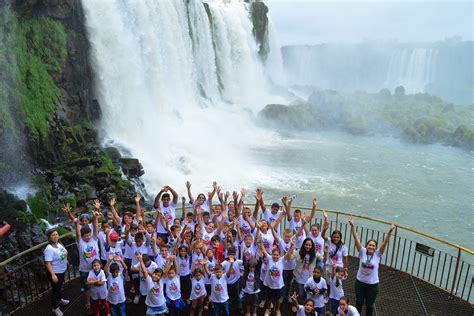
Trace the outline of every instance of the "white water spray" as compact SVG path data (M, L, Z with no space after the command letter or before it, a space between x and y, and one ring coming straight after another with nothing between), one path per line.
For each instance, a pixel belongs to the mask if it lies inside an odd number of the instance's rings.
M265 70L259 58L247 7L243 1L209 1L210 19L201 1L157 1L83 0L99 99L103 114L102 123L105 139L128 149L132 155L140 159L146 171L144 180L151 193L164 184L171 184L182 190L187 179L206 187L213 180L218 180L226 187L244 186L257 175L249 150L253 144L264 142L272 136L255 126L251 121L253 112L272 101L267 92Z

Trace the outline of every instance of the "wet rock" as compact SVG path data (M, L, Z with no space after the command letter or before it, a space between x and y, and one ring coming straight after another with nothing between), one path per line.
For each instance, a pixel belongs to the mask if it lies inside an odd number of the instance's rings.
M138 159L132 158L121 158L119 161L121 167L123 172L127 177L132 178L137 178L143 175L144 171L142 166Z
M118 149L114 147L106 147L108 148L104 148L104 150L107 155L114 163L119 161L122 157Z

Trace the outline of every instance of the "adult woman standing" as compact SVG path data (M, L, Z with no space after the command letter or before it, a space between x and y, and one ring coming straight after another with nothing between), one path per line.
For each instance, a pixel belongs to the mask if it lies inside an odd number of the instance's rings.
M379 291L379 278L378 273L381 257L389 241L392 232L395 228L394 224L391 225L390 229L382 243L382 245L377 250L377 241L372 239L366 242L366 247L362 247L361 242L355 228L351 216L348 221L351 226L352 235L354 236L356 246L359 252L359 266L355 283L356 305L357 310L361 313L364 302L365 300L366 308L366 315L369 316L373 315L374 303Z
M64 315L60 309L60 305L65 305L69 304L69 300L62 299L61 294L61 290L64 279L65 272L67 268L68 261L67 260L68 253L64 246L59 241L59 232L55 229L51 229L47 234L49 243L44 251L44 258L45 264L51 284L52 291L51 296L51 301L54 314L58 316Z

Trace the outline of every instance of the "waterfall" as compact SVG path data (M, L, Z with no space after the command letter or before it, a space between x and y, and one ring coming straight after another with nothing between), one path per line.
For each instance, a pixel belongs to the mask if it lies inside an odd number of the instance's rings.
M394 52L390 59L387 74L387 78L384 86L391 88L401 85L404 86L407 93L425 92L426 86L433 80L435 73L436 58L438 53L437 49L417 48L410 49L406 48Z
M105 141L127 150L141 161L146 171L144 179L151 192L166 183L182 187L186 179L204 184L216 179L229 185L246 185L236 180L252 176L252 167L249 149L270 135L251 123L252 113L273 100L268 92L264 66L260 60L246 3L242 1L215 0L204 3L200 0L180 1L129 0L82 0L85 13L98 99L102 110L101 126Z

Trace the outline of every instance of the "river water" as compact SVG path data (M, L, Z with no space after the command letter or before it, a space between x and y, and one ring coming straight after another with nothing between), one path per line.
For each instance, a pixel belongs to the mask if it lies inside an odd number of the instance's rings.
M323 208L344 210L394 222L411 227L472 249L474 248L473 214L474 168L473 153L450 147L439 145L419 145L403 143L393 137L373 136L354 136L343 133L328 133L296 133L282 136L281 142L273 146L257 147L252 149L255 162L261 166L262 174L267 177L260 183L268 200L280 199L284 194L297 194L294 205L310 205L313 196L317 196L320 201L318 207Z

